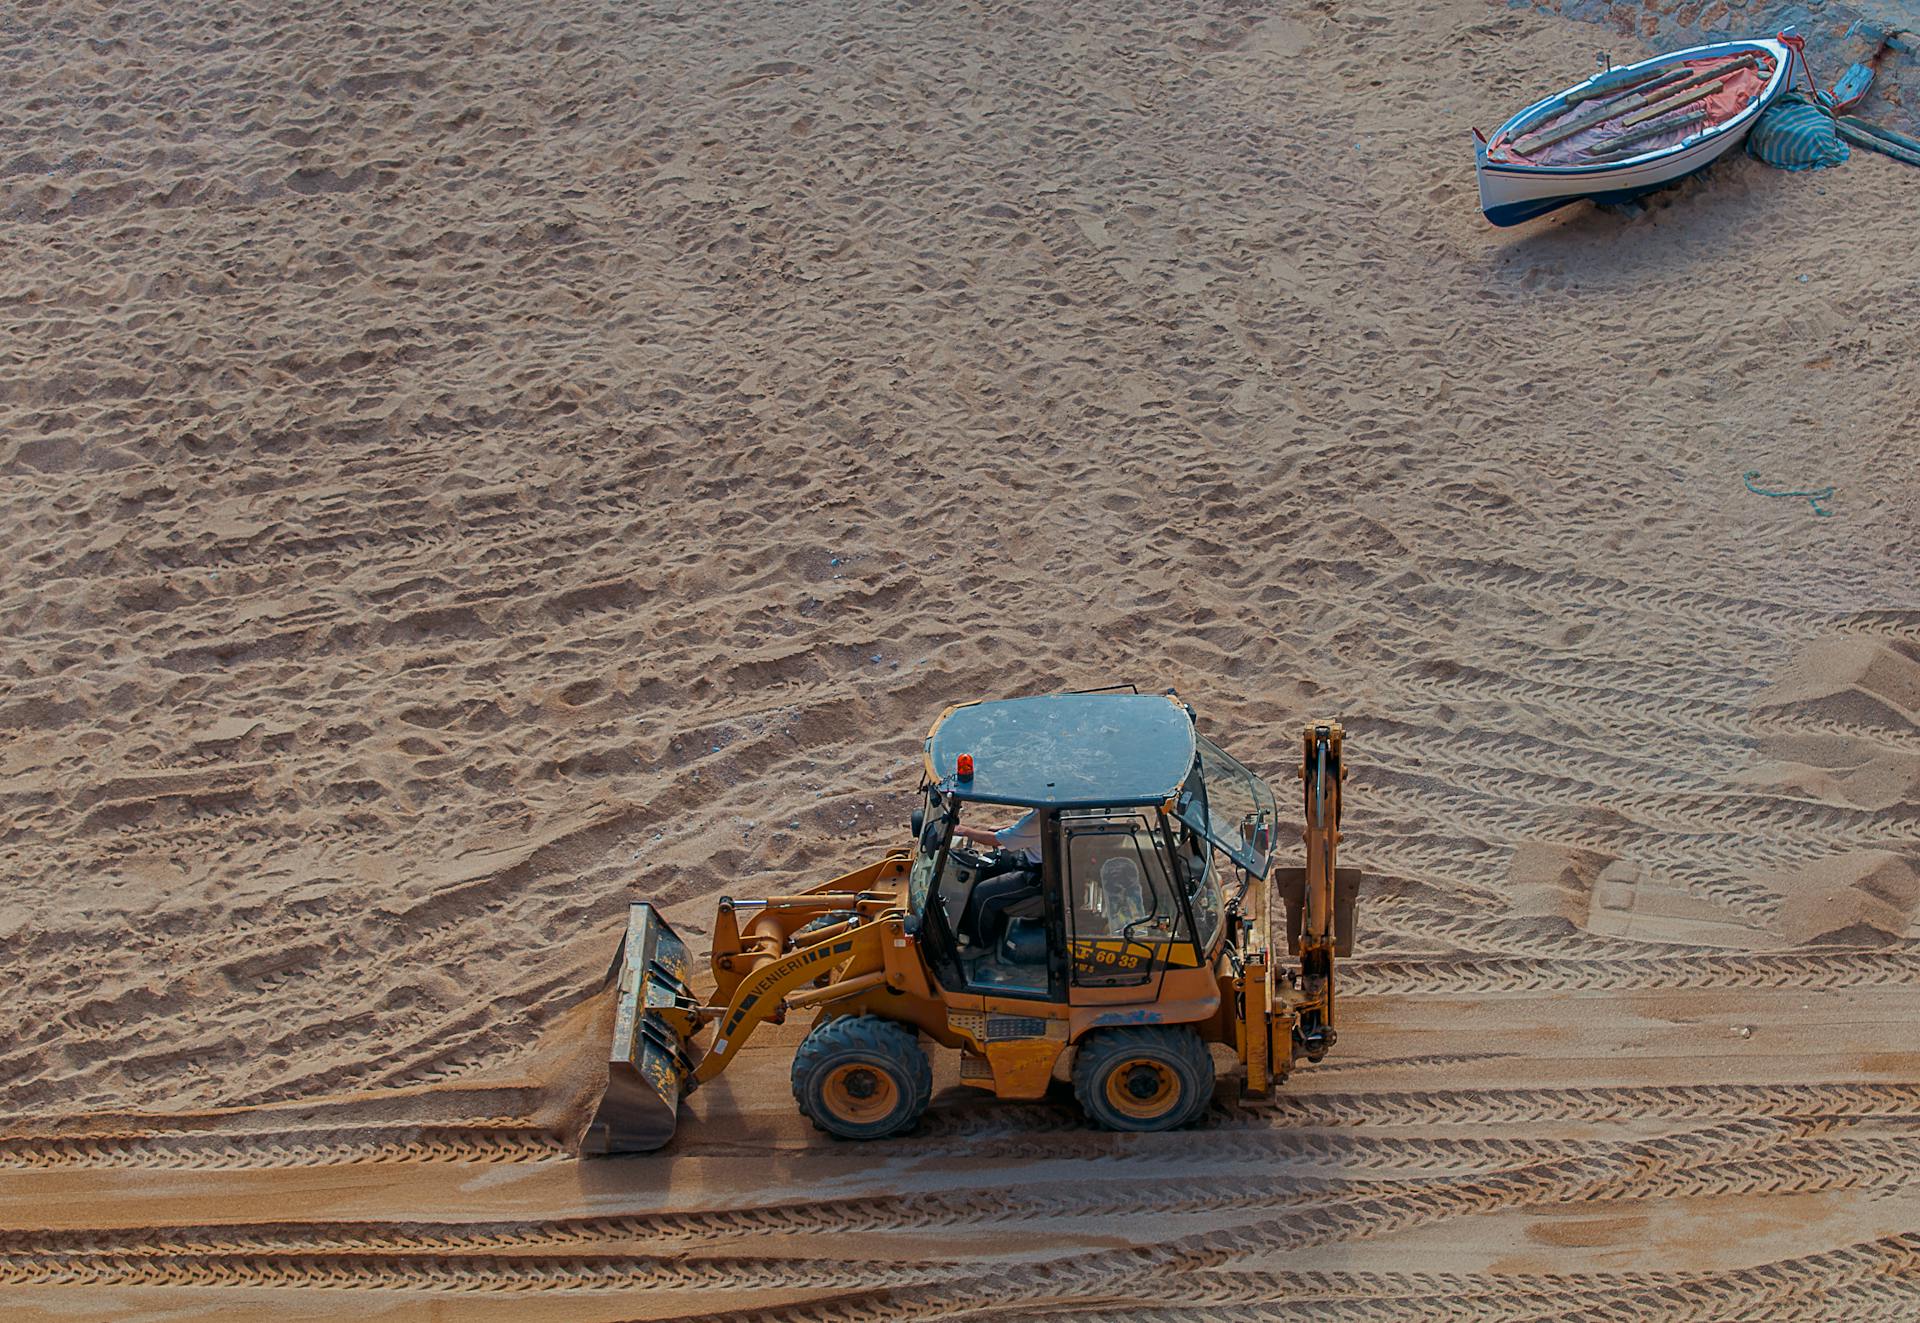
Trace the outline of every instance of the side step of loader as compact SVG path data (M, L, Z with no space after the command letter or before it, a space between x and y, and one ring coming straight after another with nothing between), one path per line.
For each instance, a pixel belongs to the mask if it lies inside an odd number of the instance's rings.
M606 1087L582 1136L580 1152L587 1156L653 1151L668 1143L676 1129L679 1100L687 1090L694 1063L677 1023L687 1024L686 1011L699 1006L690 986L690 962L687 947L649 903L632 903L625 936L607 976L617 1000ZM682 1012L669 1018L661 1012Z

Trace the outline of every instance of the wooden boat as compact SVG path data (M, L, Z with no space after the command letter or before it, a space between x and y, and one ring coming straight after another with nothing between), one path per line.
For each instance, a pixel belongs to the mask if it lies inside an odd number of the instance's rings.
M1605 71L1527 107L1501 125L1489 139L1475 142L1482 212L1497 226L1515 225L1581 199L1613 203L1642 195L1701 169L1742 142L1760 115L1787 88L1794 69L1794 53L1779 39L1727 41L1680 50Z

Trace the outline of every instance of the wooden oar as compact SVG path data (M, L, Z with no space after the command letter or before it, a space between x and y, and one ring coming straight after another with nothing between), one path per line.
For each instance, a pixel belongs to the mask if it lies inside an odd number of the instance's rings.
M1622 127L1632 127L1658 117L1672 110L1695 102L1720 91L1723 85L1719 78L1691 90L1678 93L1653 105L1626 116L1621 121Z
M1849 143L1882 153L1909 165L1920 166L1920 139L1916 139L1850 115L1837 117L1836 124L1839 135Z
M1566 107L1570 107L1582 102L1644 87L1649 83L1659 81L1663 82L1682 76L1687 70L1683 66L1677 70L1659 67L1635 72L1633 76L1624 76L1626 71L1615 71L1623 76L1610 78L1603 74L1587 86L1573 90L1562 99Z
M1751 53L1694 74L1678 82L1663 85L1654 90L1636 93L1603 104L1594 110L1545 132L1527 135L1513 143L1513 148L1524 156L1554 144L1627 111L1637 111L1660 102L1669 95L1709 79L1717 79L1740 69L1754 67L1758 57Z
M1553 144L1612 117L1623 109L1630 109L1647 104L1652 95L1670 86L1688 72L1683 65L1679 71L1671 71L1635 93L1604 102L1599 106L1552 125L1534 131L1514 141L1513 148L1525 154Z
M1583 151L1583 155L1593 160L1637 154L1644 149L1636 145L1674 129L1689 127L1706 119L1708 114L1703 110L1681 115L1672 119L1661 119Z

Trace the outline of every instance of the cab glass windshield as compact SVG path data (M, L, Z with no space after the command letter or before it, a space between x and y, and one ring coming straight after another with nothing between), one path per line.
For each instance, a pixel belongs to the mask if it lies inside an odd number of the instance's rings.
M1276 816L1274 796L1263 780L1204 737L1197 737L1196 775L1190 775L1178 801L1179 817L1256 878L1264 878L1268 871L1271 841Z

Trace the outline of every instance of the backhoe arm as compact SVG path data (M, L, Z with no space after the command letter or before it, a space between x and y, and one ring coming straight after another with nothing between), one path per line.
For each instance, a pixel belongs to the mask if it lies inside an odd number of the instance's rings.
M1356 896L1363 880L1360 871L1337 866L1343 774L1343 729L1337 722L1309 724L1303 733L1301 775L1303 788L1305 867L1276 868L1270 875L1286 909L1287 949L1300 955L1296 994L1288 998L1296 1013L1293 1026L1295 1045L1309 1060L1319 1061L1335 1041L1335 960L1351 953Z
M1304 793L1305 884L1300 927L1301 988L1308 1000L1301 1013L1298 1033L1310 1059L1317 1059L1334 1041L1335 1001L1334 965L1336 952L1336 865L1341 803L1343 729L1338 723L1309 725L1303 735L1302 777Z

